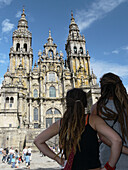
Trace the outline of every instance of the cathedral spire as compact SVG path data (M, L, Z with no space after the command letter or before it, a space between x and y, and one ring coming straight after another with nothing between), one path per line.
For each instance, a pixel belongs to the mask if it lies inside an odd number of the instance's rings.
M71 9L71 16L73 19L73 11Z
M73 16L73 11L71 11L71 24L76 24L75 21L74 17Z
M76 31L80 32L79 31L78 25L75 23L75 18L73 16L73 11L71 11L71 22L69 26L69 32Z
M49 30L49 36L47 40L48 42L48 44L53 44L53 38L51 36L51 30Z
M23 6L23 11L21 15L21 17L18 24L18 28L28 28L28 23L25 17L26 17L25 10Z

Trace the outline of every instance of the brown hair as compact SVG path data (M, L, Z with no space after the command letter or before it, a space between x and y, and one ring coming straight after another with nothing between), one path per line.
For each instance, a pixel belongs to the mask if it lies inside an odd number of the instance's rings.
M65 153L67 160L72 149L72 147L75 154L77 145L80 151L80 148L79 143L81 136L82 132L83 133L85 126L85 107L87 107L87 103L86 94L83 90L78 88L74 88L74 89L68 91L66 96L66 100L67 108L64 114L61 125L59 140L60 148L61 148L60 151L62 154L63 157L64 153Z
M125 141L126 137L128 140L128 96L125 88L120 78L116 75L112 73L108 73L104 74L100 81L101 85L101 96L98 101L97 106L97 113L105 116L104 120L115 120L117 116L117 113L118 113L118 122L120 123L122 135L123 140ZM116 113L107 107L106 106L107 103L110 98L111 96L113 99L114 104L117 111Z

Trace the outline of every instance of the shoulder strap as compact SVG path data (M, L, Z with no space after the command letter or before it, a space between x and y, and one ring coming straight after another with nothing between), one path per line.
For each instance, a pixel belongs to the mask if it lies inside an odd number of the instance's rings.
M89 114L87 114L85 123L85 127L89 122Z
M118 116L117 114L116 118L113 123L111 127L112 129L113 127L117 121L118 120Z

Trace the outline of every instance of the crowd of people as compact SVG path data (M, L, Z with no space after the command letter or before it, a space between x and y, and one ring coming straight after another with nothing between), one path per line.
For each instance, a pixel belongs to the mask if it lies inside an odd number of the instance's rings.
M10 149L8 147L3 149L1 146L0 150L0 154L4 155L3 156L2 159L2 163L9 163L7 164L11 165L12 168L17 168L20 166L18 165L24 162L26 167L26 168L30 169L30 162L32 159L32 152L31 154L32 149L29 147L25 147L22 152L23 153L18 153L20 152L16 149L14 150L11 146Z

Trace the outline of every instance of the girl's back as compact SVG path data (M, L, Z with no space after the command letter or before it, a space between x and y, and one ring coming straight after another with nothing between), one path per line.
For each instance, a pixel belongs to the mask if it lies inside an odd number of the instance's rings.
M85 170L88 169L92 169L100 167L99 154L99 146L98 142L97 133L89 123L89 119L88 118L88 122L82 135L81 134L80 147L81 148L80 152L77 146L77 151L75 156L74 159L73 163L72 170L81 169Z
M104 166L110 155L110 146L109 148L106 144L102 143L100 146L100 157L101 165ZM116 170L127 170L128 168L128 155L126 155L122 153L118 161L116 166ZM121 128L119 123L118 121L114 124L113 128L122 138ZM116 113L117 113L115 106L113 102L113 100L109 100L107 104L106 105L107 107ZM111 128L112 126L114 122L115 121L110 120L106 120L106 122ZM128 142L126 138L126 143L123 143L124 145L128 147Z

